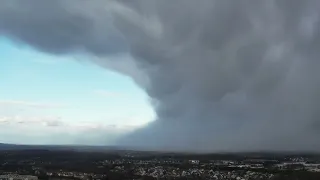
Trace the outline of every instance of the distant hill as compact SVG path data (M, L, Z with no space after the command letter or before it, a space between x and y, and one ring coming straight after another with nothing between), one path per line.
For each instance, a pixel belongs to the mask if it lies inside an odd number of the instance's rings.
M232 156L234 158L240 157L263 158L270 157L270 158L290 156L310 156L314 157L315 156L319 158L320 154L315 152L257 152L225 152L207 153L177 152L155 151L136 148L125 147L109 146L96 146L74 145L30 145L10 144L0 143L0 151L11 150L23 150L44 151L42 150L49 151L68 151L87 152L118 153L126 153L130 152L131 153L135 152L138 153L142 153L142 151L144 155L151 155L164 154L178 156L201 156L205 157L210 156L228 157Z
M109 151L107 152L113 151L126 150L123 148L112 146L95 146L75 145L26 145L14 144L10 144L0 143L0 151L3 150L35 150L33 149L42 150L66 150L81 151L85 151L102 152Z
M38 146L24 145L8 144L0 143L0 150L17 150L32 149L43 149L41 148L47 149L43 147L45 146Z

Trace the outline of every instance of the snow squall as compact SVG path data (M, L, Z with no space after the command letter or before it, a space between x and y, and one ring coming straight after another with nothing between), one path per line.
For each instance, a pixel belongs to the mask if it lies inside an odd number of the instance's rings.
M158 118L153 122L120 140L118 145L133 146L150 149L205 152L210 151L295 150L320 151L320 100L320 31L319 14L320 0L270 0L266 1L246 0L237 1L231 0L174 0L155 0L111 1L57 0L53 1L35 0L8 0L1 3L0 10L0 35L16 40L20 43L27 44L41 51L58 55L86 53L92 55L92 61L132 77L147 93L151 99ZM106 57L129 53L135 62L115 62Z

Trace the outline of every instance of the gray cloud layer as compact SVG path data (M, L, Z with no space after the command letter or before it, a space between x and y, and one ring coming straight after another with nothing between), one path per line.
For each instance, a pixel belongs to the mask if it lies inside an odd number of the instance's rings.
M252 150L320 150L320 114L320 79L319 62L320 52L319 9L320 1L314 0L270 0L266 1L246 0L237 1L177 0L173 2L168 0L102 1L74 1L7 0L3 2L0 8L0 33L4 35L28 44L42 51L59 54L85 51L97 56L94 60L102 64L106 55L117 53L125 53L129 50L140 70L147 74L149 82L142 86L152 99L158 117L156 121L121 140L120 144L158 149L196 151L216 151L225 150L229 151ZM111 66L137 80L133 73L127 73L128 67Z

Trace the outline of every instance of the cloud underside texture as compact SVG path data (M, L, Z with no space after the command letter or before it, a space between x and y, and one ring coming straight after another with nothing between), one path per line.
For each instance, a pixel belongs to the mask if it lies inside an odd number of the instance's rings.
M174 150L203 152L208 151L282 150L319 150L320 116L319 106L320 86L320 59L320 35L319 12L320 0L270 0L266 1L244 0L239 1L227 0L222 1L218 0L177 0L173 2L169 0L140 0L130 1L38 0L8 0L2 2L0 8L0 34L31 46L41 51L58 55L87 52L95 57L93 61L111 67L122 73L130 76L145 90L152 100L157 116L157 120L121 140L118 144L161 150ZM132 70L124 61L118 64L106 56L130 52L138 69ZM141 79L141 71L148 79Z

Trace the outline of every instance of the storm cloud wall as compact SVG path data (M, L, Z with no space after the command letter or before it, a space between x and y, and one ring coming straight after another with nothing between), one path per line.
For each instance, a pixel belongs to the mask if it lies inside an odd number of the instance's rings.
M177 0L89 1L50 1L30 0L24 1L12 0L3 2L0 8L0 34L29 45L39 50L57 55L86 53L92 56L92 61L132 77L149 95L157 115L157 120L118 141L122 145L161 150L194 151L200 152L213 151L283 150L320 150L320 113L319 109L320 85L320 35L319 12L320 2L316 0L270 0L266 1L246 0L237 1L229 0ZM115 62L109 57L120 54L129 54L135 61Z

